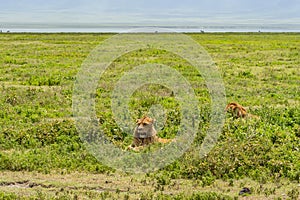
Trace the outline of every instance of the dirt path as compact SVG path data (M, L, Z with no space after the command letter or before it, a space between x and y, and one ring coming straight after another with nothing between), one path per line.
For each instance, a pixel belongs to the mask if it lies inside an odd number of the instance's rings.
M273 199L280 196L283 199L287 199L293 190L300 188L299 184L286 182L265 184L263 185L248 179L238 180L231 183L219 180L215 181L211 186L202 187L201 182L197 180L175 179L167 180L167 183L164 183L154 176L138 175L127 175L115 173L113 174L94 174L82 173L60 174L62 173L43 174L32 172L13 172L5 171L0 173L0 198L2 193L7 194L13 194L19 197L33 197L49 199L56 197L63 197L77 199L88 199L92 198L101 199L139 199L143 198L148 199L156 198L160 196L171 197L181 196L185 197L200 193L215 193L221 195L227 195L233 198L238 197L241 199ZM252 194L245 197L238 196L240 189L247 186L252 189Z

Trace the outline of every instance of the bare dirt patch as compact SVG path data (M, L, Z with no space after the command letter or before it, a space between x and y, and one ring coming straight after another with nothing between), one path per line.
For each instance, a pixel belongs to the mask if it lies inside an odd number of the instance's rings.
M128 175L115 173L113 174L92 174L82 173L60 174L56 173L48 174L43 174L31 172L9 172L0 172L0 192L15 194L20 197L30 197L39 195L47 199L62 196L73 198L85 199L94 198L103 198L105 197L114 199L121 198L138 199L142 197L158 197L163 195L171 198L181 195L187 197L196 193L214 193L228 196L232 198L238 197L239 190L245 186L250 188L252 193L241 199L272 199L279 197L284 199L288 198L292 191L296 191L299 187L298 183L293 183L286 181L278 183L271 183L261 184L250 179L236 180L232 182L217 180L210 186L201 186L200 182L196 180L178 179L171 179L168 184L163 184L150 175Z

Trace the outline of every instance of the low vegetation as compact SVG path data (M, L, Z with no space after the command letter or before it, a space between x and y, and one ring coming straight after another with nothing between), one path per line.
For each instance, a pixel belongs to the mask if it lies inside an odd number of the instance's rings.
M209 125L210 115L210 95L200 74L185 60L167 51L148 48L126 54L116 59L104 73L95 92L96 104L96 113L99 123L107 136L114 144L125 150L132 141L132 135L125 132L117 125L112 116L110 95L116 83L123 73L138 65L149 63L165 64L175 69L185 77L193 88L199 102L200 116L199 130L192 146L180 159L156 172L143 175L145 185L152 185L131 193L116 189L96 191L85 187L68 191L62 184L55 187L58 192L53 194L44 187L40 186L34 187L38 192L19 192L7 189L9 181L5 173L29 173L33 176L27 178L28 183L37 183L31 180L35 173L42 174L47 181L50 177L46 174L66 175L76 173L83 173L90 177L95 174L107 177L120 175L113 169L104 165L91 155L85 147L75 127L72 111L72 101L73 85L78 71L83 61L96 46L113 35L109 34L25 34L1 33L0 38L0 183L0 199L54 199L87 198L91 195L96 198L106 198L175 199L189 198L194 199L238 199L238 190L246 186L252 189L251 197L286 198L299 199L300 168L300 33L241 33L187 34L206 49L220 70L225 85L227 102L235 101L246 107L249 112L260 117L259 119L234 119L228 114L221 134L215 147L202 160L195 157L195 147L201 144ZM168 88L158 85L149 84L140 88L132 96L129 107L134 120L146 114L152 104L161 104L165 110L167 118L163 129L157 133L164 138L174 138L177 132L181 113L176 99ZM187 181L193 181L199 190L186 194L167 192L175 190L176 182L182 180L182 185L187 184L185 188L192 188ZM133 175L123 174L121 179L127 179ZM223 187L224 183L231 185L235 189ZM25 181L20 178L11 181ZM217 188L226 188L225 192ZM123 187L120 182L119 188Z

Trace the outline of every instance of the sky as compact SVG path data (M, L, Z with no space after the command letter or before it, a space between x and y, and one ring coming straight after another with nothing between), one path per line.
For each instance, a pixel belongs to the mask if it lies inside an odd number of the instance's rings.
M81 24L114 24L147 25L180 25L193 26L193 25L236 24L300 24L300 0L51 0L0 0L0 24L18 23L21 24L33 23L46 24L60 23Z

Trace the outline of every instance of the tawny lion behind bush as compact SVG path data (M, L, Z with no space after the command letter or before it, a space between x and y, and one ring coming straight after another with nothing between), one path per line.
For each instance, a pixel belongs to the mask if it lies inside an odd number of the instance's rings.
M157 132L154 127L154 124L155 120L149 117L146 116L142 118L137 120L136 123L137 125L134 131L134 138L133 142L129 147L129 149L138 150L142 148L147 145L157 142L162 143L167 143L173 141L173 139L166 139L160 138L157 136Z
M241 105L235 102L232 102L228 104L225 109L225 112L230 111L231 111L232 114L234 118L254 118L258 119L259 117L255 115L253 115L249 113L247 113L246 109Z

